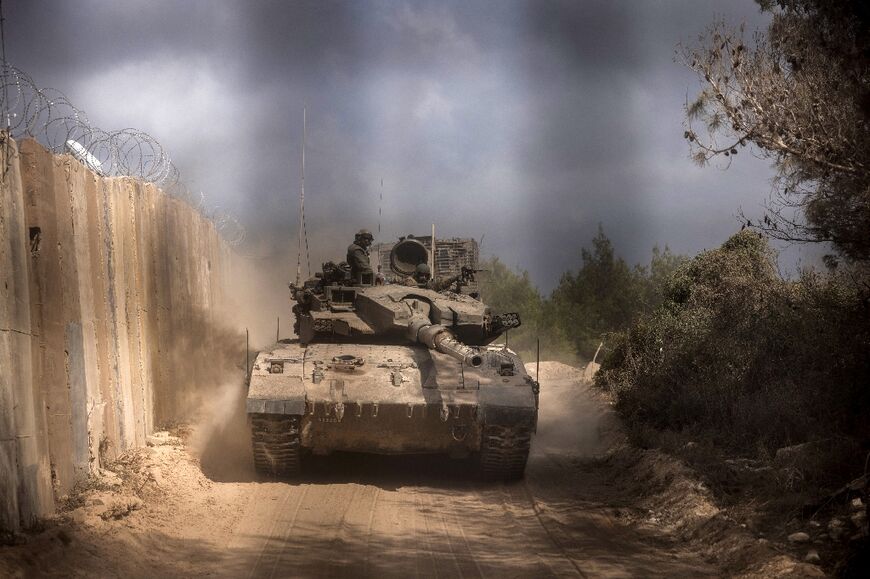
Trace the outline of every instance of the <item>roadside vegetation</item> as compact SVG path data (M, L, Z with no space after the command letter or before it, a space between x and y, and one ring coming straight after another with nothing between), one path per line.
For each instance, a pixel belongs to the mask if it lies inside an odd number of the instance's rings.
M528 360L534 360L536 353L536 340L540 338L542 358L582 365L592 360L602 345L599 362L610 333L627 330L640 315L651 311L662 302L666 280L686 258L674 254L668 249L653 248L649 264L630 266L618 255L600 225L598 231L591 241L591 247L579 249L579 268L564 273L557 286L549 296L544 296L534 285L526 271L511 268L495 257L483 261L481 267L485 270L479 277L482 298L496 313L519 312L523 323L521 327L510 332L507 337L509 346Z
M733 236L718 249L703 252L680 267L667 283L663 303L628 329L611 336L611 347L596 378L596 383L616 395L617 408L644 444L656 440L655 431L676 431L688 439L703 440L737 455L757 459L773 459L779 449L810 443L803 451L801 472L793 472L783 490L815 491L820 485L833 488L862 473L865 445L870 438L870 392L865 381L870 374L870 329L866 288L856 283L853 272L838 271L826 273L808 270L795 280L783 279L776 271L775 257L764 237L747 229Z
M511 270L496 259L486 265L493 271L482 291L496 309L521 311L526 326L511 338L513 346L528 353L539 335L544 349L585 364L604 341L602 366L594 381L611 395L637 445L672 453L696 468L725 506L751 528L776 529L780 539L814 542L805 556L841 576L865 576L870 569L867 518L870 499L870 228L870 8L848 0L759 0L760 8L773 14L769 29L746 39L743 29L716 22L695 46L679 48L677 59L696 72L703 89L686 106L686 138L696 163L737 162L735 156L747 149L770 160L779 171L765 216L754 221L743 219L743 229L718 247L689 259L656 249L648 265L631 267L616 255L602 229L580 256L579 269L565 273L551 296L541 296L523 272ZM805 270L792 279L780 276L769 240L826 244L825 267Z

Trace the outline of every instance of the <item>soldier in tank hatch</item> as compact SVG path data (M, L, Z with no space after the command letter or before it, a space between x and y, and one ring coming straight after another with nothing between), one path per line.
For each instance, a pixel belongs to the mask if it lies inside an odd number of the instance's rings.
M425 288L431 279L431 271L427 263L421 263L416 266L414 273L406 277L402 280L402 284L407 286Z
M459 275L444 279L433 279L431 275L431 270L428 264L421 263L416 266L414 274L405 278L403 283L408 286L429 289L440 292L449 289L453 284L462 279L462 275Z
M354 242L348 247L347 254L347 262L351 270L351 277L354 283L361 283L372 284L374 276L369 257L369 249L373 241L373 235L368 229L361 229L355 236Z

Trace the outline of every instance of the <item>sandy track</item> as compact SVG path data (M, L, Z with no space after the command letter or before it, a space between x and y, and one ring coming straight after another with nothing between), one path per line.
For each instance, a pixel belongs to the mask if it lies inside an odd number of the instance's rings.
M486 485L439 473L442 478L434 483L422 479L440 475L412 459L380 460L364 465L351 465L352 479L365 482L313 481L295 485L276 483L240 483L246 504L243 514L226 539L226 561L220 575L231 577L348 577L371 576L404 577L593 577L701 575L715 574L712 568L661 538L621 524L608 507L584 498L582 471L569 459L537 455L532 459L528 480L522 483ZM391 467L413 472L366 480L365 472Z
M608 449L617 433L608 405L574 376L543 377L540 427L524 482L489 485L474 478L472 462L430 457L392 457L345 455L311 459L305 478L295 483L257 481L246 452L239 453L236 430L227 426L213 432L202 455L202 469L179 448L152 448L150 460L162 466L165 477L159 495L139 511L119 522L83 517L65 529L70 540L54 541L51 530L21 547L0 549L0 576L7 562L12 576L77 576L366 577L598 577L703 576L720 572L659 529L637 524L636 509L619 468L595 457Z
M244 512L225 540L226 557L220 575L230 577L495 577L611 577L713 575L718 571L664 536L625 524L614 513L615 490L610 486L613 470L596 466L595 456L605 452L613 442L616 426L608 405L573 375L544 381L540 427L524 482L489 485L473 478L474 463L431 457L336 456L311 460L306 478L297 484L237 482Z

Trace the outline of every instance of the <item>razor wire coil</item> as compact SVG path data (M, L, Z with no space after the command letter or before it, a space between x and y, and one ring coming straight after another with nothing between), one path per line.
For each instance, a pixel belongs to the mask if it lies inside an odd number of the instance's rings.
M109 132L92 125L84 111L75 107L61 90L39 87L28 74L5 62L0 67L0 109L3 115L2 121L13 139L33 138L55 154L69 153L94 171L104 176L124 176L155 184L168 194L185 202L202 214L212 220L217 230L228 244L235 247L241 245L246 239L246 229L234 215L214 210L209 218L204 193L191 191L181 180L179 171L162 145L148 133L134 128L126 128Z

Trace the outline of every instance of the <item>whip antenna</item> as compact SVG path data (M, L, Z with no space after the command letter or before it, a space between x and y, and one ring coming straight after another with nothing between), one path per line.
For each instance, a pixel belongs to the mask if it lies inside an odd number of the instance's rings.
M300 202L300 208L299 213L300 217L298 247L296 274L296 286L301 286L301 255L303 240L305 245L307 262L307 272L309 276L311 272L310 259L310 255L308 245L307 232L305 222L304 202L305 194L304 190L305 180L305 152L307 132L307 112L304 106L303 111L303 133L301 163L301 177Z
M383 178L381 178L381 189L379 195L378 219L377 236L378 241L377 261L377 265L380 269L381 265L381 260L380 251L382 243L381 236L381 222L382 214L383 192Z

